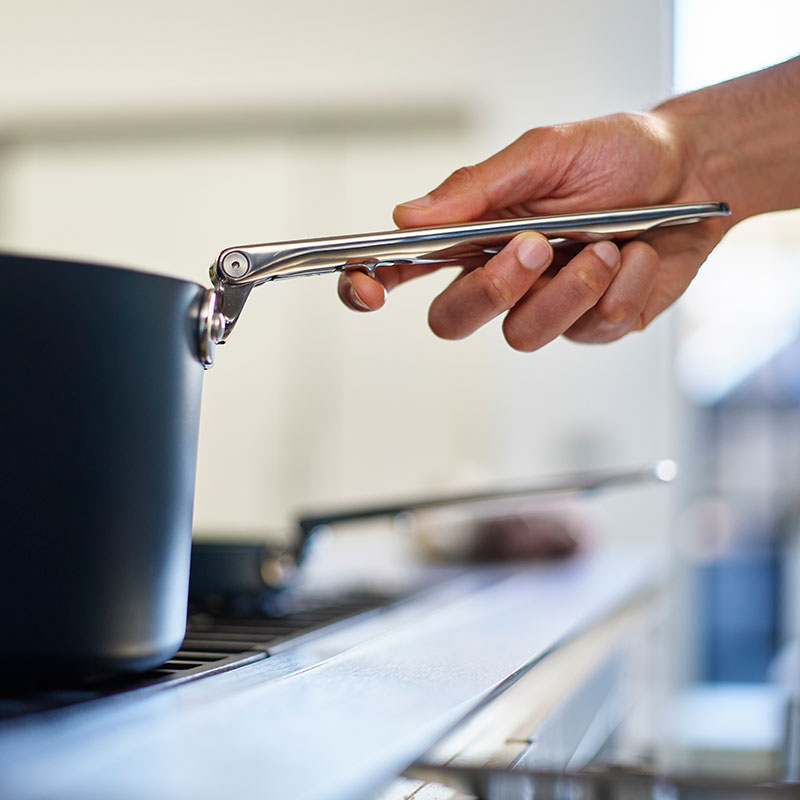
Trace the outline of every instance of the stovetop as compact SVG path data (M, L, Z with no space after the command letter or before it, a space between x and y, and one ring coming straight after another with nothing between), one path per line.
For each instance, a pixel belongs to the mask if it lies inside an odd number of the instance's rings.
M365 591L351 593L336 597L307 598L279 603L228 603L190 609L185 637L181 647L174 657L159 667L140 675L105 680L88 685L68 684L52 689L4 693L0 690L0 721L53 710L122 693L155 691L223 672L267 658L288 642L311 635L336 623L383 607L398 598Z

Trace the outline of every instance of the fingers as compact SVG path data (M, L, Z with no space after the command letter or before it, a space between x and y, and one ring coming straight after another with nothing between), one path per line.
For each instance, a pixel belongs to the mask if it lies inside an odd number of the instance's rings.
M511 308L537 281L552 261L553 251L548 240L538 233L526 232L517 236L498 254L481 266L465 271L432 303L429 315L429 323L436 334L443 338L456 339L465 337L495 317ZM356 311L374 311L384 305L388 291L403 282L437 270L435 266L403 265L377 269L377 280L358 270L343 271L339 276L338 294L344 304Z
M499 253L482 266L463 274L433 301L429 313L429 324L434 333L445 339L459 339L467 336L492 319L512 308L530 289L547 268L553 257L552 247L546 237L533 232L526 232L517 236Z
M338 285L338 294L343 303L353 310L360 311L371 311L379 309L384 305L386 298L386 289L380 282L357 270L340 273Z
M521 350L535 350L562 332L571 340L589 343L602 343L614 341L634 330L642 330L682 295L704 261L721 237L720 231L712 225L701 224L653 232L644 239L631 240L621 248L619 265L609 284L593 304L588 289L573 306L565 301L560 312L558 306L558 294L564 291L562 281L584 254L600 245L590 246L568 263L546 284L543 279L507 317L504 332L511 346ZM587 309L570 324L566 324L581 302Z
M359 269L350 269L344 270L340 273L338 285L338 294L343 303L353 310L360 311L373 311L382 307L386 300L387 292L399 284L412 279L435 271L439 267L410 264L386 267L379 267L374 278Z
M621 261L619 269L608 288L596 305L584 314L567 330L565 335L572 340L587 343L606 343L620 338L630 331L644 327L641 317L657 279L660 264L658 255L652 247L641 241L633 241L621 248Z
M721 222L714 220L709 220L703 223L668 229L650 235L649 240L660 260L659 275L641 315L641 328L647 325L681 296L695 276L703 263L722 237Z
M622 261L620 269L606 293L596 306L579 319L566 333L567 337L576 341L598 343L609 342L620 338L630 331L643 329L682 295L711 251L723 235L720 226L711 220L704 223L683 227L667 228L646 234L642 239L629 242L622 249Z
M429 314L430 327L440 338L457 339L467 336L492 319L508 311L502 328L506 339L515 350L534 351L561 335L579 342L600 343L613 341L634 330L642 330L683 293L721 236L717 229L702 224L680 229L663 230L626 243L619 251L611 241L592 244L570 258L571 252L561 249L554 259L551 245L541 235L531 232L520 234L489 262L474 269L467 269L432 303ZM350 272L341 276L339 294L346 304L357 310L372 310L384 305L387 289L437 267L414 265L378 269L378 282L363 273Z
M585 248L542 287L530 293L514 306L504 320L503 329L506 340L515 350L532 351L543 346L569 329L604 296L619 269L621 260L620 252L613 243L604 241L596 243Z

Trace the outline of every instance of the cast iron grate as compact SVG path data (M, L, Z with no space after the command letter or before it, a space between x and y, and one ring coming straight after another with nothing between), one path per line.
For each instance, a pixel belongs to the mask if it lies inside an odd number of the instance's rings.
M372 593L358 593L331 600L304 600L302 606L279 609L272 608L271 615L251 606L237 612L228 606L212 610L192 610L187 621L187 633L181 648L174 657L159 667L144 674L94 683L88 686L68 685L52 689L11 693L0 692L0 721L66 707L122 693L150 691L169 687L236 668L268 657L277 645L322 629L335 623L384 606L396 599Z
M358 593L339 598L335 601L304 600L301 608L296 606L280 614L273 606L272 613L241 611L237 613L229 608L212 611L196 611L190 613L183 648L190 651L213 651L225 653L239 653L243 651L262 651L268 654L272 648L286 641L324 628L336 622L384 605L398 598L390 598L373 593Z

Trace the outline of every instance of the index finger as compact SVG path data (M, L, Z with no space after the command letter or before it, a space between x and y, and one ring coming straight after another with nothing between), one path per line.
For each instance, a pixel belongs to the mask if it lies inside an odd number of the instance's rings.
M385 303L388 291L409 280L428 274L439 269L439 265L402 264L397 266L379 267L374 278L362 269L345 269L340 274L338 284L338 294L343 303L353 310L362 311L373 311L382 307Z

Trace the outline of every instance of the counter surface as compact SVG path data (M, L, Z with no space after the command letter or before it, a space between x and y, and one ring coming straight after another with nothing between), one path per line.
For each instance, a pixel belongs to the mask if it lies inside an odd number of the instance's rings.
M132 696L120 695L64 710L14 720L0 726L0 796L7 798L206 798L245 796L346 800L370 796L469 714L533 667L546 654L641 595L659 579L654 552L630 547L608 548L561 563L500 569L483 569L460 576L383 611L357 618L261 661L177 687Z

